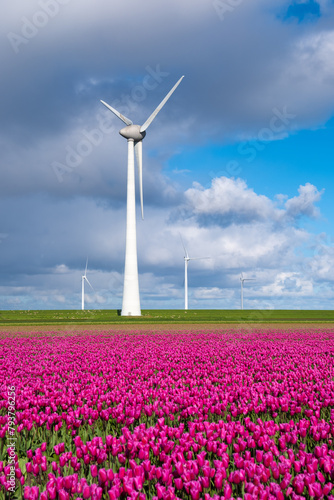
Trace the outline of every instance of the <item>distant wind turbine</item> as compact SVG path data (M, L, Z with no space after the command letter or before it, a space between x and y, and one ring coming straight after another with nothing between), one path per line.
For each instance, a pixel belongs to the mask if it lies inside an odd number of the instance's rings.
M88 285L92 288L93 292L94 290L88 279L86 275L87 273L88 259L87 257L86 264L85 273L82 277L82 310L84 310L84 282L87 281Z
M126 246L124 280L122 311L122 316L141 316L139 289L137 254L136 231L135 181L134 164L134 153L135 153L138 166L139 185L142 219L144 218L143 207L142 165L142 141L146 135L146 131L149 126L183 79L182 76L143 125L134 125L132 121L123 115L105 102L101 100L102 103L121 120L127 125L118 132L128 141L127 191L127 207L126 230Z
M185 270L185 310L188 310L188 264L190 260L199 260L210 259L210 257L208 257L190 258L181 236L180 234L181 241L184 249L185 255L184 254Z
M243 274L242 272L240 277L241 287L241 310L243 310L243 291L244 281L256 280L254 279L256 278L245 278L244 279Z

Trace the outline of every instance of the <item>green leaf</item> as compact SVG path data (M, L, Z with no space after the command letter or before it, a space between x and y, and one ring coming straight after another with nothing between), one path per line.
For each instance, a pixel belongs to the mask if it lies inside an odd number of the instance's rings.
M24 458L20 458L18 461L19 465L20 468L24 475L26 472L26 463L29 461Z

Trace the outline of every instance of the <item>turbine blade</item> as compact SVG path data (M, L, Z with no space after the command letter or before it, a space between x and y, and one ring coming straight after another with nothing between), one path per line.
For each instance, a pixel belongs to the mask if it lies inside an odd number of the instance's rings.
M191 260L207 260L212 258L210 257L202 257L198 258L188 258Z
M94 288L92 286L89 281L87 277L85 278L87 282L94 292L95 292Z
M86 277L88 262L88 258L87 256L86 263L85 272L84 276Z
M184 244L184 242L180 233L179 234L182 244L183 248L184 248L185 256L186 258L190 258L189 257L188 253Z
M142 141L139 141L135 143L135 151L136 159L138 167L139 185L140 193L141 213L142 219L144 219L143 202L143 192L142 171Z
M103 104L111 111L120 119L127 125L132 125L133 123L132 121L123 115L111 106L107 104L107 103L102 100L100 102Z
M162 101L159 105L140 128L140 132L144 132L149 126L159 112L176 89L181 82L184 77L185 76L182 76L170 91Z

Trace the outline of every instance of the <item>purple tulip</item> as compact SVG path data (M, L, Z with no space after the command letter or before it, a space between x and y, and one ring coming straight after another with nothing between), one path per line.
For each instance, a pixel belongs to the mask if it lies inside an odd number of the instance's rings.
M91 496L91 490L89 486L87 485L86 484L83 488L82 495L83 493L83 498L85 499L89 499Z
M52 500L56 499L57 495L57 491L55 487L53 486L48 486L47 484L47 490L48 498Z
M108 479L106 470L104 468L100 468L102 469L99 469L98 474L99 482L102 484L106 483L106 482ZM92 475L94 478L93 474L92 472ZM93 465L92 467L94 467Z
M177 478L174 480L175 484L175 485L178 490L182 490L183 488L183 482L181 478Z
M226 499L230 499L232 495L232 491L231 487L227 482L224 488L224 495Z
M96 477L98 476L98 472L97 465L94 464L90 466L92 467L90 468L92 477Z
M218 472L215 477L214 483L216 488L219 490L223 489L222 488L223 482L223 475L219 472Z

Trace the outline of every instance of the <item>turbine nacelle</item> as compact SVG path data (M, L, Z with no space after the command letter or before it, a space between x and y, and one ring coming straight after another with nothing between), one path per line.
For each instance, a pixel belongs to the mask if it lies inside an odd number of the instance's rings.
M120 135L127 139L132 139L136 142L140 141L145 137L146 133L145 131L141 132L140 130L141 126L139 125L132 125L134 124L126 126L119 131Z

